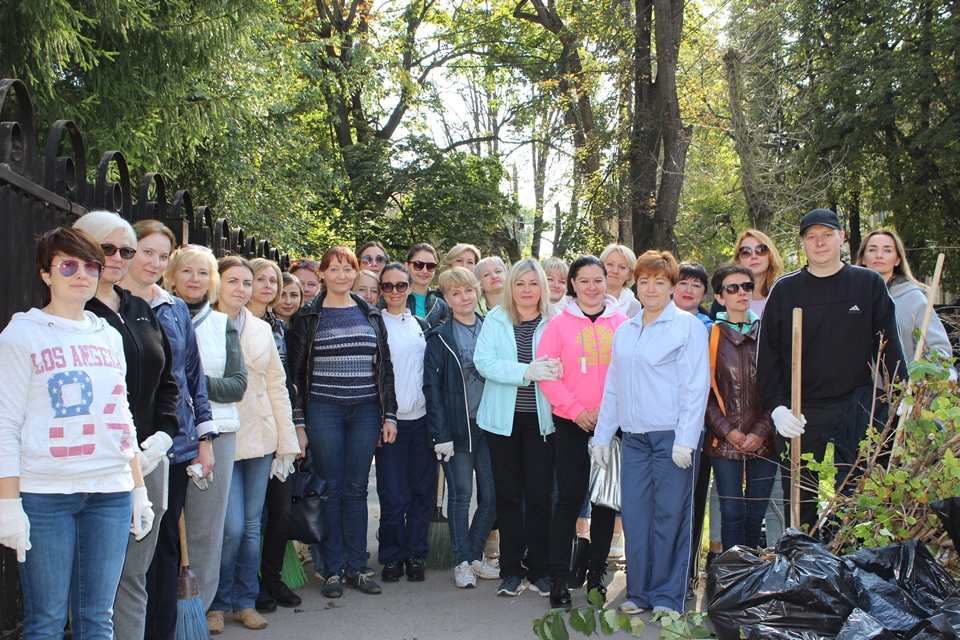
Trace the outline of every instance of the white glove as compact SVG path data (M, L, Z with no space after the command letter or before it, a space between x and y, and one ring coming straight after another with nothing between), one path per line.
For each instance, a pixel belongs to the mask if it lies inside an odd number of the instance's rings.
M202 491L206 491L208 489L214 478L214 472L211 470L206 478L202 475L203 471L202 464L198 462L187 467L187 473L191 478L197 488Z
M452 441L449 442L437 443L434 447L437 459L447 462L455 455L454 448Z
M140 462L141 472L144 477L148 475L154 470L170 448L173 442L171 437L164 432L158 432L145 439L141 446L141 452L139 458Z
M593 445L592 450L592 457L598 466L605 470L608 468L610 457L610 446Z
M0 499L0 544L16 550L18 562L25 562L25 553L32 548L30 541L30 524L29 519L22 506L22 500L18 498Z
M293 471L297 454L292 453L288 454L277 454L272 462L271 471L271 477L277 478L280 482L284 482Z
M556 380L560 373L560 368L557 362L549 360L547 356L542 357L533 361L528 365L524 375L525 380L537 381L548 380Z
M672 451L672 461L681 469L688 469L692 464L692 448L674 443Z
M148 535L154 524L155 514L152 508L152 503L149 501L146 488L142 487L135 487L133 491L133 513L132 522L130 530L137 541L141 540Z
M803 434L806 420L802 414L798 420L786 406L781 405L774 409L771 415L777 431L780 435L786 438L791 438L799 436Z

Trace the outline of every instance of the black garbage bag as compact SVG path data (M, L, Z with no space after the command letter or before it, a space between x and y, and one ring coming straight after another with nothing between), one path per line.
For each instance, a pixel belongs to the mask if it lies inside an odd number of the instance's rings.
M960 634L960 595L946 599L934 613L934 615L942 615L957 633Z
M946 531L956 546L960 549L960 497L953 497L934 502L929 504L930 509L936 513L940 519Z
M878 548L862 549L842 557L856 576L859 607L870 614L886 628L899 634L909 632L922 620L933 615L945 599L957 593L957 585L950 576L934 559L925 546L914 540Z
M714 561L709 568L706 594L709 616L714 625L719 640L739 640L741 629L746 635L759 625L798 633L811 632L820 636L835 637L857 604L857 584L851 568L812 538L789 528L777 543L772 556L759 557L751 550L741 547L733 547Z
M910 630L903 636L903 640L958 640L957 632L953 628L945 615L938 614L921 621Z
M770 627L763 625L758 625L750 630L747 640L824 640L823 637L808 631L799 632Z
M838 634L835 640L897 640L898 636L884 626L875 618L859 608L852 612Z

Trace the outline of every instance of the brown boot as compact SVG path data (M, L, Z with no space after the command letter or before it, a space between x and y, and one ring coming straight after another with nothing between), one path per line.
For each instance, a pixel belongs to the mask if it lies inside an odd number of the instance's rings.
M207 612L206 619L209 631L211 635L217 635L223 632L224 628L224 612L222 611L211 610Z
M262 616L253 608L248 608L234 613L234 620L243 624L249 629L258 630L266 628L269 624L267 620Z

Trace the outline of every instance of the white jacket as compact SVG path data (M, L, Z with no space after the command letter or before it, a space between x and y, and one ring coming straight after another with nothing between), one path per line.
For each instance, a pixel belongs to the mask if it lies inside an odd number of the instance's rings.
M675 443L694 449L698 448L703 427L709 389L709 365L708 334L698 318L676 308L672 300L656 319L643 328L643 312L619 326L614 336L611 365L608 370L594 440L595 445L608 446L618 427L627 433L645 433L671 430L675 432Z
M229 317L224 313L209 309L208 304L198 312L194 319L195 330L205 376L209 378L221 378L224 374L227 358L226 334ZM237 432L240 427L240 421L237 403L221 403L211 400L210 405L216 427L220 434Z
M387 339L394 371L395 391L398 405L397 418L401 420L414 420L426 415L425 400L423 389L424 352L426 344L423 330L417 320L407 311L399 315L394 315L383 309L381 312L387 332Z

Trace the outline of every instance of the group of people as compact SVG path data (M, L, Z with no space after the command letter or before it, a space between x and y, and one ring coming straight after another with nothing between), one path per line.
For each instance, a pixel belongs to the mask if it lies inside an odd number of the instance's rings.
M430 244L415 244L396 262L379 241L292 262L286 273L270 260L215 255L203 245L180 245L161 222L146 220L132 226L109 211L86 213L73 227L50 230L38 243L35 266L48 294L46 307L16 314L0 336L4 389L0 397L0 543L17 550L25 604L24 639L59 637L69 616L75 636L174 639L181 549L188 549L211 634L222 633L226 614L253 630L268 626L261 612L301 602L279 578L289 531L292 470L306 456L325 483L325 538L312 552L325 597L382 593L367 559L367 488L374 459L381 514L377 558L382 582L425 579L429 528L440 481L445 483L456 587L471 588L481 579L500 580L497 595L515 596L528 587L558 607L570 607L570 555L578 533L590 533L585 586L604 595L607 558L620 519L626 543L627 591L619 611L683 610L712 476L711 551L758 544L765 515L769 543L781 531L789 480L778 464L791 438L803 434L803 450L820 460L831 441L839 468L852 464L869 419L875 385L906 375L902 344L909 355L926 301L895 232L880 229L865 237L854 267L841 261L844 233L835 213L817 208L804 217L799 231L808 266L782 277L783 263L770 237L752 228L738 237L732 262L713 271L656 250L637 257L627 246L611 244L598 256L505 263L463 243L440 256ZM803 416L788 408L791 370L790 311L803 307ZM621 508L590 504L591 466L607 469L612 455L620 455ZM950 357L953 348L935 316L925 339L930 348ZM817 521L816 496L805 490L801 511L805 525ZM499 554L488 554L491 532L499 532ZM475 482L477 509L470 514Z

